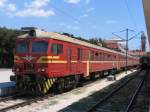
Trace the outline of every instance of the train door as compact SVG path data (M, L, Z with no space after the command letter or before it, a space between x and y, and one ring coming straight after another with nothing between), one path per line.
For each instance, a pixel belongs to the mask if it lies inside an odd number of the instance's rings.
M71 59L72 53L71 48L67 48L67 66L68 72L71 72Z

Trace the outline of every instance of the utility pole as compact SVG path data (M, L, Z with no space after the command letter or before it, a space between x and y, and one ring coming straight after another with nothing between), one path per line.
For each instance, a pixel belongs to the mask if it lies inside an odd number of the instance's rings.
M128 37L129 29L126 29L126 73L127 75L127 71L128 59L128 52L127 54L128 50L128 40L129 42Z
M142 33L140 32L133 36L129 38L129 30L131 32L135 32L135 31L127 28L127 29L120 31L121 32L126 32L126 39L125 39L118 35L114 33L111 33L122 40L120 41L125 41L126 43L126 67L125 70L127 75L128 60L128 42L140 34Z

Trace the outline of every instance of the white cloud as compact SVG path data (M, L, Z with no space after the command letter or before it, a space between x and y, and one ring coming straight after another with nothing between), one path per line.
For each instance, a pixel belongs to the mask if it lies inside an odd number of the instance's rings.
M74 21L74 24L79 24L79 21Z
M88 14L84 14L80 16L78 17L80 18L85 18L89 16Z
M116 24L118 22L115 20L108 20L104 23L109 24Z
M36 17L46 17L51 16L55 14L53 11L49 10L45 11L44 9L38 9L31 8L27 9L17 12L16 15L22 17L27 17L31 16Z
M81 28L78 26L73 26L72 29L75 30L79 30Z
M68 3L73 4L77 4L81 1L79 0L64 0Z
M83 17L88 17L89 15L88 14L84 14L84 15L81 16Z
M71 26L70 25L66 26L67 29L74 30L79 30L81 28L78 26Z
M49 4L47 3L51 0L33 0L30 2L26 2L24 6L24 9L16 12L16 16L25 17L32 17L30 16L37 17L46 17L50 16L55 15L54 11L50 9L47 9L46 11L45 7Z
M65 26L65 23L60 23L59 26Z
M98 27L96 25L92 25L91 27L92 29L96 29Z
M85 3L88 4L92 1L90 0L85 0Z
M41 8L45 6L47 6L47 5L50 0L33 0L32 2L28 3L29 2L25 3L26 8L27 7L34 8L36 7L37 8Z
M8 3L7 10L9 12L15 12L17 9L15 4L10 3L9 5Z
M0 7L4 7L6 4L7 0L0 0Z
M28 17L30 16L37 17L44 17L51 16L55 14L53 10L49 9L45 9L48 8L45 6L48 6L48 2L50 2L50 0L33 0L29 2L25 2L24 5L23 9L21 9L17 10L16 4L10 3L10 0L0 0L0 9L2 9L2 11L6 12L7 15L12 16Z
M8 0L0 0L0 7L4 12L5 10L7 14L8 13L15 12L17 9L15 4L11 3L10 4Z
M83 14L79 16L79 19L84 18L86 18L90 16L90 12L94 10L95 10L92 6L90 9L89 7L86 11L85 10Z
M96 10L92 7L88 9L87 8L87 12L92 12L90 11Z

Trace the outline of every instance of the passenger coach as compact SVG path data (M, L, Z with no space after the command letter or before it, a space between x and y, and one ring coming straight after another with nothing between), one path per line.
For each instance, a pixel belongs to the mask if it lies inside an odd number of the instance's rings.
M22 91L29 91L41 93L46 93L51 90L60 91L64 89L72 88L76 86L80 82L85 79L90 78L94 79L94 78L103 76L106 72L110 73L117 70L124 69L126 64L125 61L126 57L124 53L119 52L102 47L95 45L67 36L56 33L51 32L47 32L36 29L32 29L27 34L19 36L16 41L16 46L14 54L14 62L13 71L16 75L10 77L12 81L16 81L17 88ZM136 66L139 62L138 58L128 55L128 67Z

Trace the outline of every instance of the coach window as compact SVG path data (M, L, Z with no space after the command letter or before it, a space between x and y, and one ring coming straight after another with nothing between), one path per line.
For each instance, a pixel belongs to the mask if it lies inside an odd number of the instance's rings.
M77 60L81 60L82 54L82 49L78 48L77 51L78 52L77 55Z
M103 59L103 54L101 52L99 55L99 61L102 61Z
M91 56L90 57L93 62L94 59L94 51L91 51Z
M99 53L98 60L99 61L101 61L101 53Z
M117 58L116 57L115 55L114 58L115 62Z
M108 61L111 61L111 55L108 55Z
M58 55L63 53L63 46L64 45L55 43L53 44L52 45L51 50L54 55Z
M95 60L98 61L99 59L99 54L97 53L95 53Z
M103 61L107 60L106 59L106 54L104 52L103 57Z

